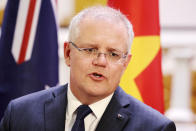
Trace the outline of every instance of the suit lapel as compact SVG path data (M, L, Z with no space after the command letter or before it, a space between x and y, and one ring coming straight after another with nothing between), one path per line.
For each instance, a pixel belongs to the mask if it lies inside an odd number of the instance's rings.
M51 97L45 104L45 130L48 131L64 131L65 123L65 115L67 103L67 85L63 86L65 87L58 87L51 93Z
M111 130L114 131L118 131L123 130L123 129L126 124L130 119L131 114L130 111L125 108L129 106L129 102L127 101L126 96L123 90L118 87L113 96L100 121L96 129L96 131L107 131Z

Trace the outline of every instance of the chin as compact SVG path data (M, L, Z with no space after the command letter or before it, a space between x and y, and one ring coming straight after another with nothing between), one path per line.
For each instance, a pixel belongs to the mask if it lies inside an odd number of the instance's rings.
M107 97L108 96L113 92L111 91L103 89L106 87L95 87L93 88L92 88L86 92L88 92L88 96L89 95L93 97Z

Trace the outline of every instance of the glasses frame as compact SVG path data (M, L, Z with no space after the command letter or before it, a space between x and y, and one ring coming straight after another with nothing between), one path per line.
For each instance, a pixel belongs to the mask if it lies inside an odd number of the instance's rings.
M85 51L87 49L91 49L89 48L79 48L75 43L70 41L70 42L67 43L74 45L72 46L75 47L78 51L82 52L80 51ZM119 60L117 60L117 62L121 60L122 59L126 59L126 58L128 54L128 52L124 53L120 51L117 52L121 52L120 53L122 57L121 56ZM97 58L101 55L99 54L104 54L105 57L109 54L105 53L97 52Z

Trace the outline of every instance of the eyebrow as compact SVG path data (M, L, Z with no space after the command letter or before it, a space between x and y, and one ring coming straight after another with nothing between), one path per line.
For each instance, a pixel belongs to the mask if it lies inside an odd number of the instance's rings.
M87 47L93 48L97 48L99 47L95 44L89 43L82 43L83 48L84 47L86 47L89 48Z
M124 52L120 50L115 48L107 48L108 51L115 51L123 53Z
M81 43L83 44L82 49L83 47L86 48L97 48L98 49L99 48L98 44L86 43ZM110 47L106 47L106 50L109 51L114 51L123 52L121 53L125 52L118 49Z

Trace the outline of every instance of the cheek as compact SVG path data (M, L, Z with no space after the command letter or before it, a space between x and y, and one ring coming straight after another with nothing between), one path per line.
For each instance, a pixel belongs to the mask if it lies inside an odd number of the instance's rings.
M70 70L75 73L77 73L77 75L82 75L82 74L87 72L90 68L89 65L90 67L90 62L81 57L75 56L74 55L70 61Z
M121 66L111 67L112 70L109 72L110 81L114 83L118 83L119 82L122 75L124 71L124 67L120 65Z

